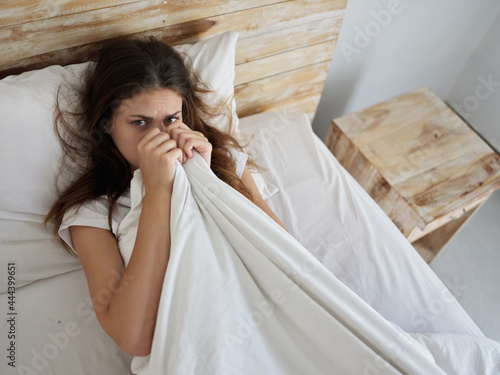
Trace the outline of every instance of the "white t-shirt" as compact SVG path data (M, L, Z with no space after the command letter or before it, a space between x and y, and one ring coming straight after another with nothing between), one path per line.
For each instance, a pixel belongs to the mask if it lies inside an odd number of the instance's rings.
M69 229L70 226L89 226L109 230L108 216L109 206L107 199L104 195L94 200L89 201L78 207L74 207L66 212L58 232L59 236L68 244L72 251L76 253ZM118 209L113 213L112 222L112 232L117 234L118 226L130 210L130 192L128 189L123 195L118 198L116 204ZM231 149L230 152L236 164L236 173L238 177L241 177L247 162L248 156L247 154Z

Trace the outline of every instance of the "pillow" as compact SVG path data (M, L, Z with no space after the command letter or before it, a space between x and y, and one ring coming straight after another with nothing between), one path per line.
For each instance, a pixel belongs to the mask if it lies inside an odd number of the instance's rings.
M186 56L192 65L193 69L207 86L213 90L215 94L205 95L203 98L206 102L214 104L227 101L230 105L232 118L232 123L228 124L224 115L209 124L225 131L230 129L233 133L237 132L238 124L238 118L236 114L236 105L234 97L235 61L235 48L238 37L238 31L230 31L202 42L191 45L180 45L174 47L177 51Z
M39 70L27 72L0 80L0 115L2 119L0 126L0 171L2 178L0 189L0 241L3 247L0 255L5 262L19 260L23 267L18 267L16 278L18 287L35 280L65 272L79 267L79 261L65 257L65 252L40 225L56 197L55 180L61 154L60 146L53 129L53 119L56 93L59 86L63 83L77 82L89 63L84 63L65 66L52 66ZM192 45L183 45L174 47L191 60L195 71L209 87L217 93L210 101L226 100L233 101L235 66L235 47L238 36L237 32L231 31ZM238 117L234 116L233 130L236 131ZM227 129L228 124L219 124Z

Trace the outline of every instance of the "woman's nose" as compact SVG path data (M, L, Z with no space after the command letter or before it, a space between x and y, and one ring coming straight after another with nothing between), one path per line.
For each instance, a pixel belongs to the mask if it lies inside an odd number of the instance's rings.
M155 127L157 127L161 132L165 132L165 130L167 126L164 122L165 121L159 121L155 123Z

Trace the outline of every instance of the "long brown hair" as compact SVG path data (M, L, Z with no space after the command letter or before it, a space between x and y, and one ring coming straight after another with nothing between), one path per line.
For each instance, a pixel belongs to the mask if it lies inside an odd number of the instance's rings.
M104 46L96 63L90 66L85 76L84 82L77 94L78 100L78 110L70 112L61 109L61 88L58 95L55 126L63 151L63 167L73 175L73 179L61 192L46 218L45 223L51 222L56 233L67 211L97 197L106 196L109 203L108 221L111 229L111 222L117 199L129 188L133 173L128 163L118 150L109 134L105 130L105 126L112 118L114 112L123 100L145 91L160 88L169 88L183 98L182 114L183 122L193 130L203 133L212 145L211 169L222 180L252 200L251 195L235 172L235 163L228 151L231 148L242 149L234 137L211 126L208 119L220 118L221 109L226 115L227 124L231 123L231 112L225 103L211 107L200 98L210 91L189 66L173 48L153 38L143 40L126 38L119 38Z

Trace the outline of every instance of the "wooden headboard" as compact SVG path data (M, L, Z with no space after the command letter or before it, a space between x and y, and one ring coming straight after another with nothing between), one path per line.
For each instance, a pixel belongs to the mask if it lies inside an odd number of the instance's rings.
M63 65L91 60L91 51L96 49L101 41L122 35L153 35L171 45L196 42L228 30L236 30L240 33L237 45L236 62L235 95L239 117L270 110L291 110L307 113L312 120L318 104L343 17L347 0L214 0L210 1L160 0L8 0L0 4L0 77L55 64Z

